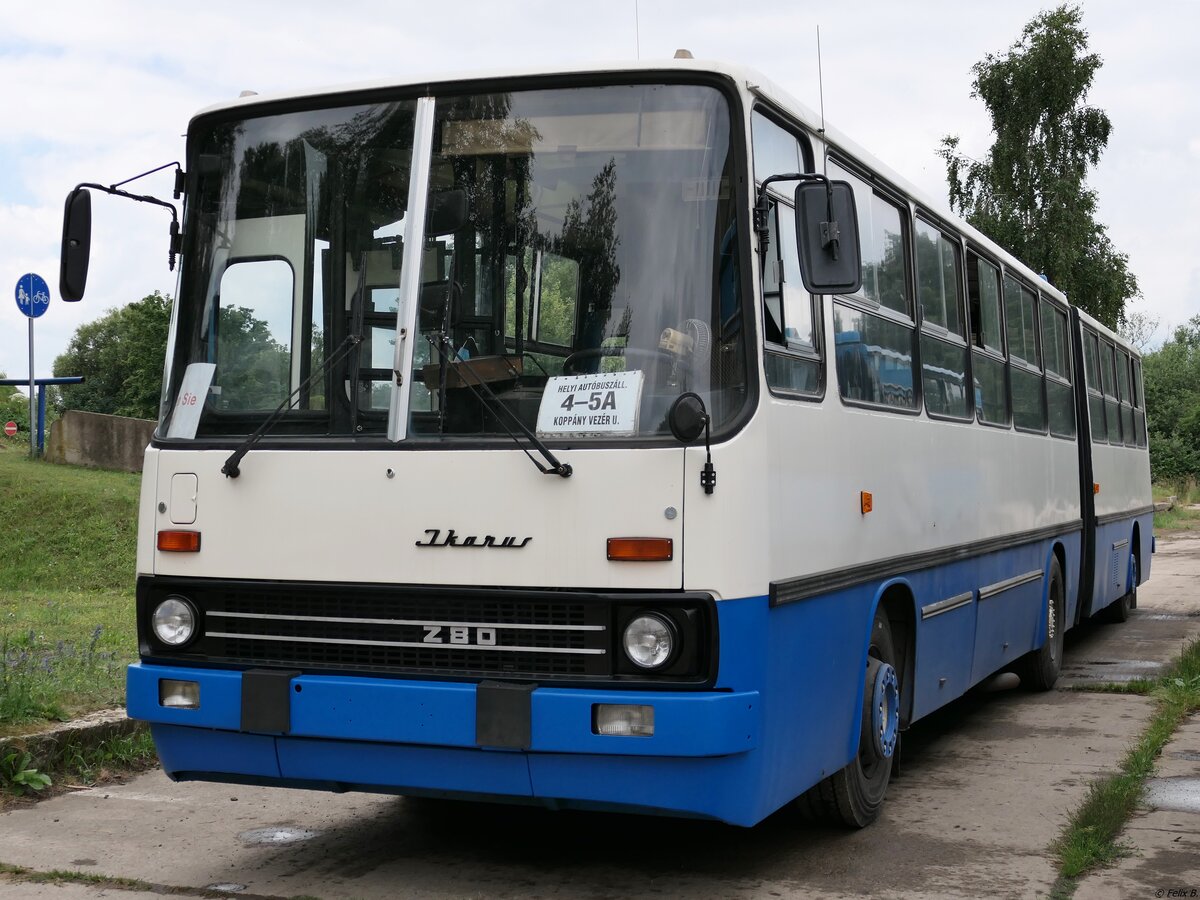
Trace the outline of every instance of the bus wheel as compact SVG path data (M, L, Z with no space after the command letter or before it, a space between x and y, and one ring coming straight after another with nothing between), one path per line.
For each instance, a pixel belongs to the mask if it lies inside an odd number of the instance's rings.
M1105 611L1105 620L1111 623L1117 624L1127 622L1131 610L1136 607L1137 597L1137 586L1139 578L1139 573L1136 555L1131 554L1131 586L1130 591L1108 606Z
M818 785L832 819L850 827L863 828L878 817L890 778L893 756L899 733L899 678L895 668L896 656L889 623L881 607L876 611L868 653L858 754L846 767Z
M1055 557L1051 563L1047 610L1047 639L1041 648L1027 654L1018 660L1012 670L1019 676L1022 688L1035 691L1047 691L1053 688L1061 670L1064 640L1064 618L1065 594L1060 565Z

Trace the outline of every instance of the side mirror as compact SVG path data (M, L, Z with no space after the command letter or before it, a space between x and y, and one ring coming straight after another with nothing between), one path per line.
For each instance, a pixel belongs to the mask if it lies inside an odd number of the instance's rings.
M796 224L802 279L806 290L813 294L854 293L861 288L861 254L857 215L853 190L847 181L826 182L810 181L800 183L795 192Z
M461 228L468 218L468 201L466 191L461 189L436 192L430 197L426 233L426 237L435 237L449 234Z
M668 411L667 420L671 432L676 439L685 444L690 444L699 438L704 431L708 418L705 406L701 398L693 392L687 392L680 395L672 404Z
M72 302L82 299L85 289L90 257L91 211L90 193L85 188L77 188L68 195L65 203L60 261L59 287L61 299Z

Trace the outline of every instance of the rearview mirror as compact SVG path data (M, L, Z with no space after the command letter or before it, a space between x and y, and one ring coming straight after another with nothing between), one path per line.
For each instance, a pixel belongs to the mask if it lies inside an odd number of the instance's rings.
M436 237L449 234L459 229L468 219L468 204L466 191L461 189L436 192L430 197L426 237Z
M59 290L61 298L65 301L72 302L80 300L84 296L90 257L91 210L90 194L85 188L76 188L68 196L65 203L60 261Z
M814 294L853 293L861 288L861 252L854 194L850 183L844 182L805 181L795 191L796 223L802 280L807 291Z
M680 395L669 408L667 419L671 432L676 439L685 444L691 444L704 432L708 417L703 400L694 392L687 392Z

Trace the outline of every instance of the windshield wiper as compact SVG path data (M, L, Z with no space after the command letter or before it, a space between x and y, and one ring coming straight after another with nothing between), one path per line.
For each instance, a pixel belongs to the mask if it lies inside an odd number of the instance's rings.
M342 360L364 340L361 335L353 334L347 336L337 350L323 362L319 368L295 388L266 420L231 454L222 467L221 472L230 478L237 478L240 474L239 462L290 406L293 400L318 377L323 377L334 365Z
M445 365L455 364L463 367L483 391L482 393L468 380L460 377L461 383L470 389L476 398L496 412L496 419L508 435L520 448L542 474L557 475L564 478L570 477L573 470L570 464L562 463L524 423L515 412L505 406L465 358L453 359L446 348L453 348L449 338L444 332L427 339L439 354ZM545 465L533 456L521 440L505 422L499 413L503 413L509 417L528 441L550 465Z

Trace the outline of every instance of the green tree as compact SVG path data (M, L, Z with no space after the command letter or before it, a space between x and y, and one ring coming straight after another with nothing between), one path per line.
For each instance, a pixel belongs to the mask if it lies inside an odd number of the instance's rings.
M1087 33L1081 26L1081 8L1065 5L1038 15L1025 26L1021 37L1004 55L988 55L973 67L973 96L983 100L991 119L995 140L984 161L974 161L960 154L958 136L945 136L939 153L946 162L951 206L977 228L1047 278L1080 307L1114 329L1122 319L1126 302L1140 294L1126 255L1114 249L1104 225L1095 220L1097 194L1086 186L1087 169L1097 164L1113 129L1107 114L1085 102L1102 59L1087 50Z
M58 403L61 408L150 419L158 417L162 376L172 300L156 291L141 300L108 312L95 321L81 325L75 332L65 352L54 360L53 369L54 376L84 376L83 384L64 386L60 391Z
M1194 316L1189 322L1176 328L1171 336L1160 348L1145 355L1143 359L1144 384L1152 471L1155 480L1173 481L1200 477L1200 316Z
M0 424L11 420L16 422L20 430L19 440L23 440L28 444L29 426L30 419L29 412L29 399L27 395L19 392L17 387L9 385L0 385ZM7 377L4 372L0 370L0 380Z

